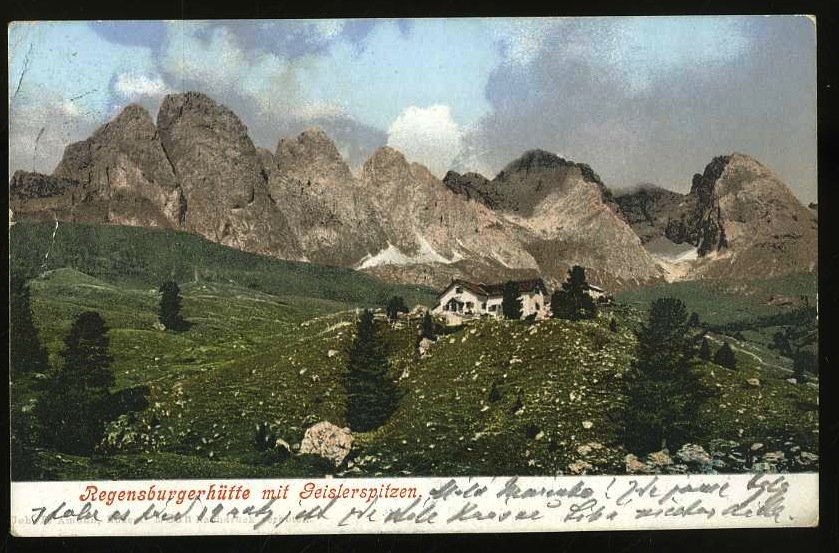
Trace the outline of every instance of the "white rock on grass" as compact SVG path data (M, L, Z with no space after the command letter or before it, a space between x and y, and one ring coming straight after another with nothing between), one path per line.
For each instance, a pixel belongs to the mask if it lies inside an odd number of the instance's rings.
M333 424L326 421L322 421L312 426L306 430L299 452L303 454L312 454L320 456L332 462L336 467L340 466L351 450L354 439L348 428L340 428Z
M704 448L696 444L685 444L676 452L676 457L686 464L710 465L712 461L712 457L707 452Z
M581 460L577 460L568 465L568 470L570 474L577 475L584 474L588 471L594 468L591 464L585 461Z

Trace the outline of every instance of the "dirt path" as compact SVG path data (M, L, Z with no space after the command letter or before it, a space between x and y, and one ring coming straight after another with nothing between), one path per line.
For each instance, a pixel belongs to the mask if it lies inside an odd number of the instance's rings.
M729 344L736 350L751 357L764 367L768 367L782 371L786 373L793 373L791 369L778 365L764 361L760 356L742 347L741 342L733 338L729 337ZM706 336L712 341L719 344L723 344L724 340L709 333Z

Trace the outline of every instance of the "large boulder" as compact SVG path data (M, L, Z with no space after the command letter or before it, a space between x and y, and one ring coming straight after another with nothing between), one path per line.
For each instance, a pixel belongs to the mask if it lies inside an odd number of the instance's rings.
M301 443L299 453L317 455L330 461L337 467L341 465L351 450L354 439L348 428L341 428L327 421L322 421L308 428Z

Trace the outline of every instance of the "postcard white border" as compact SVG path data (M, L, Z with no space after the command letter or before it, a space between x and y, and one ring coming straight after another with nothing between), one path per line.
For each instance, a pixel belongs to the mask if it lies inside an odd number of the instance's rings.
M661 529L805 527L818 526L818 473L783 474L501 477L250 479L39 482L13 482L11 488L11 530L15 536L65 536L238 535L304 534L544 532ZM340 497L301 497L307 489L330 490ZM238 497L219 499L221 490L240 487ZM140 500L142 491L169 499ZM265 489L273 490L277 499L262 498ZM204 489L203 499L194 497ZM217 492L208 499L209 489Z

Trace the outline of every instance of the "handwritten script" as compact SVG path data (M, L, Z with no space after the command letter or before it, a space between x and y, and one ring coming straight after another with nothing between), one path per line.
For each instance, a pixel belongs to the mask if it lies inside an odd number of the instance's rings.
M748 475L516 477L311 480L54 482L13 484L13 530L20 535L124 535L238 533L499 532L601 529L772 526L796 526L817 524L817 474L758 474Z

